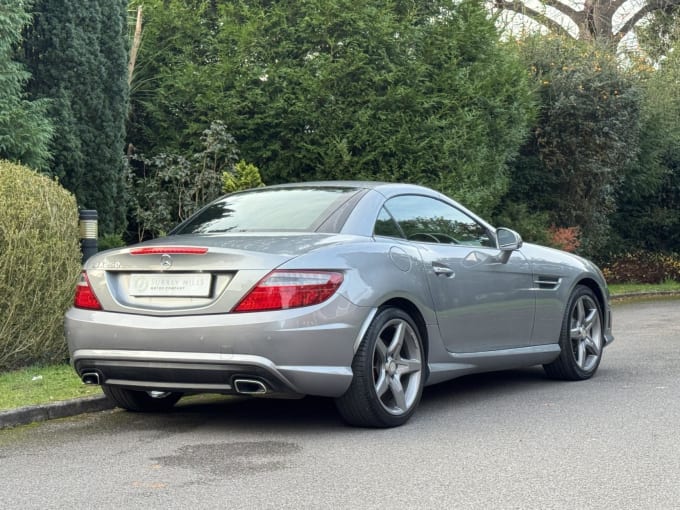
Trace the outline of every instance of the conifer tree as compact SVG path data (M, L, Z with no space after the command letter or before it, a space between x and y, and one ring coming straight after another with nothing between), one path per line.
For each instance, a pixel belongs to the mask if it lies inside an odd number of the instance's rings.
M29 92L33 98L47 98L51 100L49 115L57 129L50 147L53 158L51 173L58 177L63 185L74 193L81 207L99 210L100 230L111 233L122 228L124 220L124 165L123 158L125 119L127 99L126 0L36 0L33 6L34 22L25 34L24 52L26 64L32 76L29 82Z
M230 2L187 2L183 0L144 0L145 26L135 79L137 85L130 128L135 146L148 153L172 152L193 153L200 134L214 118L223 121L237 140L242 157L260 168L265 183L326 179L363 179L421 183L452 195L480 213L489 214L509 186L505 162L515 154L525 136L533 105L526 71L512 48L500 42L496 27L482 4L473 0L390 1L366 0L246 0Z
M45 117L46 101L29 101L24 97L23 88L29 76L24 67L14 59L15 51L21 40L21 30L30 20L25 3L20 0L0 0L0 159L7 159L21 162L36 169L43 169L47 163L49 155L47 146L51 132L51 126Z

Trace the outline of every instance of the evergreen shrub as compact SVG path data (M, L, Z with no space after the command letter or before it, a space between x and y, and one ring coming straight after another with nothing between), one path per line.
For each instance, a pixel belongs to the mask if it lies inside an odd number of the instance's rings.
M530 135L511 164L509 186L498 215L505 215L504 208L517 203L525 204L528 219L538 220L543 213L549 222L545 226L565 230L557 232L558 236L578 230L577 253L595 259L610 251L609 243L612 236L610 221L618 207L617 198L627 171L640 152L640 126L641 90L636 75L620 65L619 57L606 45L576 41L556 35L528 37L516 43L538 93L539 115ZM552 245L564 246L564 240L555 239L555 232L548 231ZM571 240L567 245L575 246Z
M56 182L25 167L0 160L0 370L17 368L31 364L60 361L66 357L66 347L63 334L63 316L71 302L80 267L80 259L77 204L74 197Z
M221 190L225 193L231 193L252 188L261 187L265 185L261 178L260 172L256 166L241 159L234 167L233 172L225 171L222 177L223 185Z

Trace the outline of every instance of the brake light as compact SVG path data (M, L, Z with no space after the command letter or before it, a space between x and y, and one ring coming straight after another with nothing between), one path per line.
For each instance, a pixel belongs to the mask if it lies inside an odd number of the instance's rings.
M76 289L74 300L74 306L78 308L83 308L87 309L100 310L102 309L101 305L91 287L85 271L83 271L80 276Z
M155 246L153 247L144 247L131 249L129 253L133 255L169 254L203 255L208 251L208 247L197 247L175 246Z
M339 272L323 271L292 271L278 270L271 273L261 280L239 304L235 307L234 312L245 312L287 309L315 305L323 302L330 298L337 290L343 281L343 274Z

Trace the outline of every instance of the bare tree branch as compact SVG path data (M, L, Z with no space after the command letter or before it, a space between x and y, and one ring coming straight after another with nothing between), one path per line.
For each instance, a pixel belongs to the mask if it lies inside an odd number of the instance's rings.
M132 82L138 51L141 43L142 25L142 7L141 5L137 7L136 25L130 52L128 66L128 86L130 86Z
M580 11L572 8L558 0L544 0L542 3L545 5L552 7L559 11L563 14L575 20L574 16L578 16Z
M524 14L525 11L538 12L533 9L529 8L520 0L495 0L493 5L497 8ZM557 0L545 0L543 4L554 8L571 19L578 17L580 12Z
M613 33L612 20L615 14L628 0L585 0L583 9L577 10L565 4L560 0L543 0L543 5L553 8L574 22L579 29L578 38L583 39L601 38L618 41L629 32L645 16L651 12L671 6L680 5L680 0L647 0L623 25L619 30ZM524 15L543 25L554 32L571 37L566 27L553 19L547 14L526 6L522 0L493 0L494 8L510 11Z
M528 7L518 0L495 0L494 5L498 9L511 11L520 14L524 15L544 26L554 32L569 37L573 37L564 26L542 13L538 11ZM579 14L572 9L568 8L576 14Z
M605 15L611 19L614 14L622 5L629 0L609 0L608 4L601 12Z
M614 34L616 38L621 38L631 31L636 24L646 15L656 10L675 5L680 5L680 0L648 0L646 4L639 9L631 18L627 20L621 28Z

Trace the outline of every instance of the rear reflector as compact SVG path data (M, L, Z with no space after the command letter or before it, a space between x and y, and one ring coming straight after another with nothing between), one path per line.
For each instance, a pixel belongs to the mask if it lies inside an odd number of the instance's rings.
M264 277L235 308L233 312L245 312L287 309L315 305L329 299L337 290L343 281L343 274L339 272L321 271L293 271L277 270Z
M76 289L74 301L74 306L78 308L83 308L87 309L100 310L102 309L101 305L91 288L85 271L83 271L80 276Z
M199 255L205 254L209 249L206 247L195 247L173 246L156 246L152 247L133 248L129 253L133 255L169 254L176 254Z

